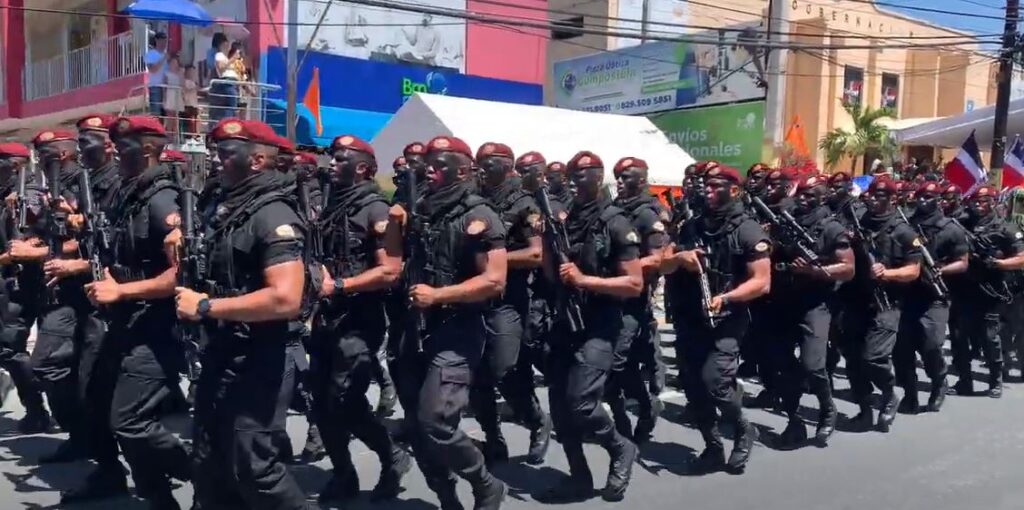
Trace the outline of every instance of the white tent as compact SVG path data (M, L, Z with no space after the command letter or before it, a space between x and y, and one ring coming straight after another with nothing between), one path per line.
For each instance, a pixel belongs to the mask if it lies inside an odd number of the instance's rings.
M650 168L648 181L653 185L678 186L681 182L684 168L695 161L681 148L672 142L646 117L592 113L538 106L532 106L418 93L409 98L371 142L380 165L380 175L388 176L392 173L391 162L401 155L404 147L414 141L426 142L436 136L455 136L464 140L474 150L486 142L498 142L508 144L517 155L530 151L539 151L549 161L567 161L579 150L589 150L601 157L606 166L605 180L612 183L611 167L622 157L636 157L646 160Z
M960 146L974 130L979 148L986 149L991 146L993 138L994 117L995 107L991 105L973 110L962 114L941 118L911 127L891 131L896 141L902 145L920 145L952 148ZM1009 107L1007 132L1012 135L1024 132L1024 98L1011 101Z

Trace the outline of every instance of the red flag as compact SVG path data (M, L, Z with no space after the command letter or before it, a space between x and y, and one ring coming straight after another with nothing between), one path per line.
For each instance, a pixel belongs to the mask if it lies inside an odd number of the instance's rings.
M948 181L960 187L966 195L985 182L986 178L986 173L982 164L973 130L969 137L965 141L956 157L945 166L944 175Z
M320 109L320 96L319 69L314 66L312 77L308 85L302 101L303 105L309 110L315 122L316 135L321 137L323 130Z

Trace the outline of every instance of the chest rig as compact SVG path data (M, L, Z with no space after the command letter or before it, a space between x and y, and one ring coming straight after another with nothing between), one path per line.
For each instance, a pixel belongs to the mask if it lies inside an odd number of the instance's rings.
M387 205L385 198L375 192L354 201L347 207L337 209L323 218L321 229L324 237L324 264L332 275L347 278L357 275L376 265L376 247L373 240L373 227L368 216L358 214L371 205L378 202Z
M180 190L174 180L160 179L151 184L148 188L134 197L124 197L124 201L115 205L112 241L113 253L115 264L110 268L112 276L120 283L150 279L163 272L169 267L163 248L162 241L151 240L149 201L156 194L166 189Z
M475 208L488 204L488 200L475 195L471 195L462 202L456 205L440 218L423 224L423 234L421 239L425 256L423 272L427 284L433 287L445 287L466 281L477 274L476 262L469 248L473 240L468 238L466 232L469 213Z

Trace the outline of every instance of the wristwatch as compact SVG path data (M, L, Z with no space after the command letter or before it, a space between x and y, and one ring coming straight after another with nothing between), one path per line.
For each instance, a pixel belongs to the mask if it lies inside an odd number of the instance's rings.
M211 303L209 298L202 298L197 304L197 313L201 319L206 319L211 309Z
M345 287L343 278L339 276L339 277L334 278L334 294L339 295L343 294L344 287Z

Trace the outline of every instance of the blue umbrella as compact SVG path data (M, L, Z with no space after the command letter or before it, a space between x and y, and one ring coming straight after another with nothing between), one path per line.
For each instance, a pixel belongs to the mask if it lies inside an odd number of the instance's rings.
M149 20L174 22L184 25L191 25L204 27L214 23L213 18L201 7L190 0L137 0L128 6L123 12L132 17Z

